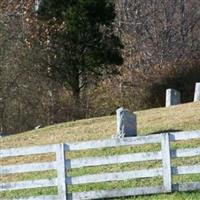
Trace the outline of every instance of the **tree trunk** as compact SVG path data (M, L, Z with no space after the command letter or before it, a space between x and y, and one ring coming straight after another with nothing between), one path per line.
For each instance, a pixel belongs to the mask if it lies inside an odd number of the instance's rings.
M81 108L80 93L80 89L78 88L75 89L74 88L72 92L73 96L73 103L74 101L73 110L73 117L75 120L80 119L82 115Z
M186 22L187 24L186 17L186 2L185 0L181 0L180 3L181 20L181 35L183 44L181 45L185 45L186 31Z
M0 102L0 112L1 110L0 115L0 132L6 132L6 127L5 118L6 120L5 115L5 102Z

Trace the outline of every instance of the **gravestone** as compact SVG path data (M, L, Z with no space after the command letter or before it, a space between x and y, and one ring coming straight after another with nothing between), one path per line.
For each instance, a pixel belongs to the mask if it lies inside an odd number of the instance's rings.
M199 101L200 101L200 82L198 82L197 84L196 82L195 91L194 98L194 102Z
M181 96L180 92L174 89L167 89L166 92L166 107L173 106L171 105L176 105L181 103Z
M116 137L118 138L131 137L137 136L137 127L136 116L135 114L130 112L128 109L125 109L122 107L116 110L117 118L117 133Z
M37 126L33 129L37 130L43 127L40 125Z

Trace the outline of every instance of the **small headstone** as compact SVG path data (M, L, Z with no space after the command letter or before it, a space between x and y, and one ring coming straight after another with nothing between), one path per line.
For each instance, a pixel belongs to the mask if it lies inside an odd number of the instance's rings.
M177 105L181 103L181 96L180 92L174 89L167 89L166 92L166 107L172 106L173 105Z
M127 109L125 109L121 107L122 108L120 108L116 110L117 118L117 133L116 137L118 138L131 137L137 136L137 128L136 115L132 113Z
M194 98L194 102L199 101L200 101L200 82L198 82L197 84L196 82L195 91Z
M37 130L43 127L40 125L39 125L35 127L35 130Z

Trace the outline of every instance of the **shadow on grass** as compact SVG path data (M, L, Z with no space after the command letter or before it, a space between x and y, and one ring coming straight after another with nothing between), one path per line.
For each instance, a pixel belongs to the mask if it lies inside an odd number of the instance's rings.
M154 134L152 135L157 134L166 133L179 132L184 131L180 129L164 129L166 130L162 130L154 132L149 133L148 135L151 135Z

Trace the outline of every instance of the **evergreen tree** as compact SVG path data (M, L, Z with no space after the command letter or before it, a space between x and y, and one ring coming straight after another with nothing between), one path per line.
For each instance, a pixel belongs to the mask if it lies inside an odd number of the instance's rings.
M75 101L76 107L79 108L80 104L80 94L82 88L86 87L91 77L96 80L102 77L104 73L115 74L117 70L116 66L123 64L123 59L121 54L121 50L123 47L119 37L114 32L113 23L115 19L115 7L113 1L109 0L43 0L40 5L38 12L39 19L49 23L52 26L57 25L57 30L51 33L49 38L52 55L51 60L51 64L49 68L51 76L60 81L63 85L71 90Z

